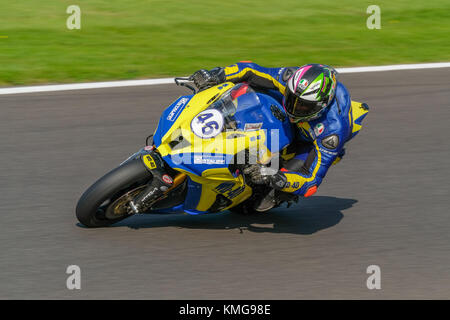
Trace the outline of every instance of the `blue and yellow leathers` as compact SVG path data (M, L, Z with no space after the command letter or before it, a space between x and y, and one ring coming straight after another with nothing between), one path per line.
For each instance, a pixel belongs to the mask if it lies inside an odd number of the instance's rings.
M282 191L304 196L310 196L316 192L331 165L337 163L345 153L344 145L358 133L361 128L361 122L368 112L368 108L366 104L351 101L350 95L347 89L342 83L338 82L335 97L331 103L318 118L305 122L294 124L298 129L298 143L294 143L283 151L283 158L288 161L285 167L281 169L286 178L287 182ZM278 68L265 68L251 62L245 61L224 68L225 80L236 83L241 82L246 82L253 86L268 90L269 94L282 103L286 82L298 67Z

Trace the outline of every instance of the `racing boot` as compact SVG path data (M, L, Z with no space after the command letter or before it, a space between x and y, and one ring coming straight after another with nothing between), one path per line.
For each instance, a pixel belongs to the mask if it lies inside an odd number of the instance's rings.
M278 191L278 190L273 189L258 201L254 207L254 210L258 212L265 212L285 202L287 203L287 208L289 208L293 203L297 203L299 200L299 196L290 193Z
M260 201L256 203L254 209L258 212L265 212L271 209L276 206L277 202L275 198L275 190L271 189Z

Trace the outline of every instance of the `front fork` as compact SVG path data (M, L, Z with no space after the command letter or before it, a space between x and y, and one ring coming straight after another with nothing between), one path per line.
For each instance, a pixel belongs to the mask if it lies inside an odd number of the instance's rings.
M145 212L156 202L166 197L171 189L175 186L173 177L168 174L163 160L160 154L152 147L147 147L142 149L127 159L122 164L132 160L140 158L147 169L152 175L152 179L142 192L129 201L131 213L135 214ZM176 178L176 184L179 184L180 178L178 175Z

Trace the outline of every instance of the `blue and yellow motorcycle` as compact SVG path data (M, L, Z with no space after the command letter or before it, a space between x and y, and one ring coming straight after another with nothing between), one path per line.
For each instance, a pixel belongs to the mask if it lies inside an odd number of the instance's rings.
M193 90L193 94L180 97L165 110L152 137L152 142L147 137L146 146L134 154L87 189L78 201L76 212L78 220L87 227L101 227L110 225L135 214L150 213L184 213L194 215L220 212L228 210L236 212L250 212L258 198L268 190L266 186L252 185L245 176L245 169L252 165L262 165L276 171L282 166L283 152L293 142L294 132L284 109L277 100L270 95L263 92L256 91L245 83L236 84L228 82L197 92L189 83L190 78L175 78L176 84L185 86ZM284 192L279 203L296 201L298 197ZM352 108L352 112L367 112L360 108ZM354 114L354 120L362 115Z
M180 97L163 112L150 144L148 138L146 146L94 183L80 198L76 210L77 219L84 225L90 227L100 227L110 225L135 214L146 213L185 213L193 215L225 211L230 209L243 210L245 204L252 200L257 187L248 184L243 173L246 166L256 163L268 164L273 162L274 156L291 143L293 136L292 128L282 106L271 96L254 90L246 83L235 84L230 81L199 92L188 84L189 78L175 78L176 85L183 85L193 90L193 94Z

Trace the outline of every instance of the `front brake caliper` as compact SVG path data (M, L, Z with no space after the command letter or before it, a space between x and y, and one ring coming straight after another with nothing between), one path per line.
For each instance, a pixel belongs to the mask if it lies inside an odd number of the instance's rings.
M134 213L142 212L146 210L154 203L161 198L172 185L173 181L172 177L167 173L164 167L164 162L160 155L155 152L150 153L142 155L142 161L149 171L151 171L153 177L151 181L143 191L133 199L130 203L132 209Z

